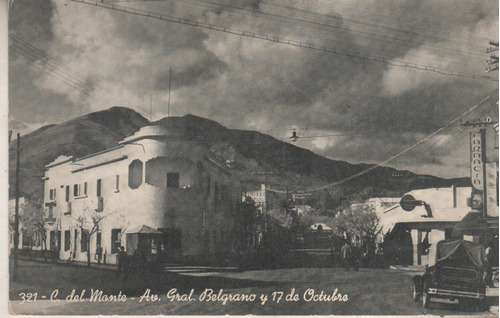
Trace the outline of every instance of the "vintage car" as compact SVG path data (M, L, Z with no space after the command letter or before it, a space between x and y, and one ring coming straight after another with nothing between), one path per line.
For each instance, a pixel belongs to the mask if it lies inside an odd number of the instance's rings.
M422 297L423 308L428 308L430 303L431 297L442 298L447 298L453 300L458 300L460 305L467 309L484 310L486 305L485 298L486 284L484 279L488 265L485 254L485 248L481 245L460 239L458 240L444 240L439 242L431 247L429 253L429 263L424 274L420 275L414 276L413 297L415 301L419 301Z

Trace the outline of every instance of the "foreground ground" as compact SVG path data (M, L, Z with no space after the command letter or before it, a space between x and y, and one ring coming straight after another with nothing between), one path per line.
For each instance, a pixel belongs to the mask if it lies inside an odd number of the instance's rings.
M361 269L357 272L347 272L340 268L301 268L231 272L212 272L206 269L186 268L171 269L152 276L133 275L124 280L116 276L113 270L102 268L50 264L23 260L20 264L18 282L11 282L10 293L10 312L14 314L89 315L105 314L150 315L158 314L169 315L218 315L223 314L242 315L246 314L269 315L418 315L423 314L446 315L473 315L496 316L488 312L463 312L457 304L449 301L432 302L430 309L424 310L421 304L413 301L411 295L412 278L413 273L403 269ZM127 300L120 302L89 301L91 289L103 290L103 295L126 294ZM347 295L346 301L324 301L324 299L312 299L314 295ZM178 298L173 300L167 296L167 292L175 288L179 295L188 294L193 290L191 299ZM208 301L199 297L207 289L212 289L215 294L222 293L219 297ZM245 301L228 301L224 304L225 297L238 295L247 295ZM159 300L153 302L153 297L139 299L147 289L151 290L150 296L157 293ZM21 293L37 293L35 302L33 295L29 302L26 294ZM82 290L86 290L81 301L76 296L82 295ZM263 304L261 298L266 296L268 300ZM290 296L292 289L296 298ZM49 300L51 295L55 296L53 301ZM253 293L256 300L251 299ZM283 295L278 303L282 291Z

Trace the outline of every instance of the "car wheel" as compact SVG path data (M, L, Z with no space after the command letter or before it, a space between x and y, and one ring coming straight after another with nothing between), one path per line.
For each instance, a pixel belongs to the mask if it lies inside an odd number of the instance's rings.
M415 284L413 286L413 300L416 302L420 301L420 296L421 296L419 292L417 292L417 288Z

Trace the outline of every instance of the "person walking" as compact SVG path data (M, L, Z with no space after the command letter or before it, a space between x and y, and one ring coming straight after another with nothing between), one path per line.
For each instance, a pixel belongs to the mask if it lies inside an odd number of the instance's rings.
M103 250L101 246L98 246L96 249L96 253L97 263L100 264L101 264L102 254Z
M117 260L117 275L123 276L121 277L124 279L128 278L127 277L126 270L126 262L125 257L126 259L126 254L123 246L120 246L118 249Z
M350 270L352 266L352 259L353 257L352 252L352 248L347 240L346 240L344 245L342 246L341 250L341 254L342 262L346 271L350 271Z

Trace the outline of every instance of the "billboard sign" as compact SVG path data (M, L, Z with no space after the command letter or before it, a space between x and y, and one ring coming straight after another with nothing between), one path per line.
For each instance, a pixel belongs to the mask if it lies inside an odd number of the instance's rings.
M484 145L485 137L485 132L482 128L479 132L471 132L471 180L473 189L477 191L484 192L484 167L485 149Z

